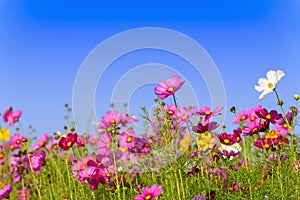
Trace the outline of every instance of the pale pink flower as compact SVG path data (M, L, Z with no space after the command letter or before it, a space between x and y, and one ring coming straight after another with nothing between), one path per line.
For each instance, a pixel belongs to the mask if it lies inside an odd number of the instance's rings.
M158 98L162 99L162 100L166 98L171 95L174 95L181 87L184 83L186 81L180 81L180 76L176 75L177 76L173 76L172 78L165 81L163 81L156 86L154 90L155 94L158 95Z

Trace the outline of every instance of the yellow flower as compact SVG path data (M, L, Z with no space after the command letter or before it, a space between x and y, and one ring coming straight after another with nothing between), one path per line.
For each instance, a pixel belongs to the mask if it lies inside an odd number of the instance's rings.
M276 132L273 130L267 133L266 134L265 138L268 139L273 139L278 138L278 136L279 132Z
M203 132L201 135L200 133L200 137L197 140L197 144L199 152L200 151L205 151L209 149L213 148L216 143L216 139L212 137L212 136L209 132L206 136Z
M10 136L10 132L9 129L5 128L1 128L0 131L0 140L8 140Z
M180 142L180 150L181 152L185 152L189 149L190 145L191 144L192 144L194 140L192 136L189 134L185 134L184 137Z

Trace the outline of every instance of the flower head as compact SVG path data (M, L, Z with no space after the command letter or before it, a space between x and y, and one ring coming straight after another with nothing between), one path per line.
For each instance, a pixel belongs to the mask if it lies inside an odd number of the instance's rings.
M4 141L9 139L10 135L10 133L9 129L5 128L0 128L0 140L4 140Z
M177 90L179 90L184 83L186 81L180 81L180 76L176 75L177 76L173 76L172 78L165 81L163 81L156 86L154 90L155 94L158 95L158 98L162 99L162 100L166 98L171 95L174 95Z
M5 186L4 187L4 188L0 190L0 199L4 199L8 197L12 190L12 186L13 185L9 184Z
M283 71L279 70L275 71L271 70L266 73L267 78L260 78L258 81L258 87L256 84L255 88L258 92L262 92L260 96L259 97L260 100L264 98L267 94L271 92L275 89L277 84L285 74L284 75Z
M68 133L66 137L62 137L59 142L59 146L61 149L66 150L70 149L77 140L77 135L76 133L72 134L74 133Z
M17 121L18 123L20 116L21 118L22 112L21 110L18 110L14 112L12 107L11 107L4 113L3 118L4 122L5 122L10 126L14 125Z
M200 133L200 139L198 139L196 143L198 147L198 150L201 151L205 152L206 150L211 149L216 145L216 140L212 135L211 133L206 134L202 133L201 135Z
M143 194L139 194L133 199L136 200L153 200L157 197L161 195L163 191L162 186L154 184L150 187L151 188L147 187L143 188L142 193Z
M28 140L21 134L15 134L10 138L9 147L12 151L13 150L21 148L23 142L25 142Z
M49 137L48 134L44 134L42 135L41 135L39 139L37 141L32 147L32 151L38 150L39 149L45 146L47 141L48 141Z

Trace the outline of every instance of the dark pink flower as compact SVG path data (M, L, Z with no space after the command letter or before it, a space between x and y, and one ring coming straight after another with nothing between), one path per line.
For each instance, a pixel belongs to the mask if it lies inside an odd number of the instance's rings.
M157 197L161 195L163 192L162 186L154 184L150 187L151 188L147 187L143 188L142 190L142 194L138 194L134 199L135 200L153 200Z
M107 112L106 113L104 117L103 115L101 122L99 124L99 128L101 132L106 131L111 132L106 129L108 129L119 124L121 121L121 115L117 112L119 111L109 111Z
M11 107L4 113L3 118L4 122L5 122L9 125L11 126L15 124L15 123L19 121L19 119L21 116L22 115L22 111L20 110L13 112L13 108Z
M176 75L177 76L173 76L172 78L165 81L163 81L156 86L154 90L155 94L158 95L158 98L162 99L162 100L166 98L171 95L174 95L181 87L184 83L186 81L180 81L180 76Z
M73 144L77 142L77 135L76 133L72 134L74 133L68 133L66 137L62 137L59 142L59 147L64 150L66 150L70 149L73 145Z
M264 108L255 112L258 117L272 123L273 124L275 124L278 119L279 121L282 117L282 115L277 113L277 111L275 110L271 110L270 112L266 111L268 110Z
M12 185L10 184L7 185L6 184L2 190L0 190L0 199L4 199L8 197L12 190Z
M199 122L197 126L192 127L192 130L197 133L204 133L208 131L211 131L215 129L219 126L216 122L210 122L207 120L201 120L203 121Z
M38 151L40 152L35 152L29 153L32 155L29 155L25 156L24 161L24 167L29 170L34 172L36 175L36 173L40 173L45 162L46 157L46 153L43 151Z

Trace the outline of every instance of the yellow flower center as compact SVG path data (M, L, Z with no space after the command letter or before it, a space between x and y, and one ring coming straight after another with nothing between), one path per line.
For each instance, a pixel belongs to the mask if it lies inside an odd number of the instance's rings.
M40 143L39 141L39 146L41 146L41 147L45 144L42 140Z
M69 148L72 144L72 142L68 142L67 145Z
M187 115L183 115L182 118L183 120L187 119Z
M173 87L169 87L168 90L168 92L173 92L174 88Z
M109 143L105 143L107 144L105 145L107 149L110 149L111 147L111 143L107 142Z
M16 139L16 143L19 144L22 142L18 139L17 141Z
M127 151L128 150L124 147L120 147L120 149L123 153Z
M113 118L111 121L110 119L110 124L116 124L116 122Z
M274 87L273 83L268 83L268 88L272 89Z
M241 120L245 120L246 118L246 116L244 114L241 118Z
M127 139L127 142L130 143L132 142L132 137L130 135Z
M269 144L265 144L262 146L266 149L270 147L270 145Z
M106 175L107 177L111 177L111 173L110 175L109 171Z
M148 200L152 198L152 196L151 195L147 195L145 198L145 200Z
M169 110L166 112L170 115L173 115L175 113L171 110Z
M271 115L269 113L266 117L266 119L270 119L269 120L271 119Z
M4 154L2 153L0 153L0 159L4 158Z
M230 142L230 140L228 139L224 139L224 143L229 144Z
M205 110L205 115L210 115L211 113L211 112L207 110L206 112Z
M286 124L283 125L284 128L288 128L288 125Z
M0 181L0 188L1 190L4 186L4 183Z
M255 117L253 116L249 119L252 121L256 120L255 119Z

